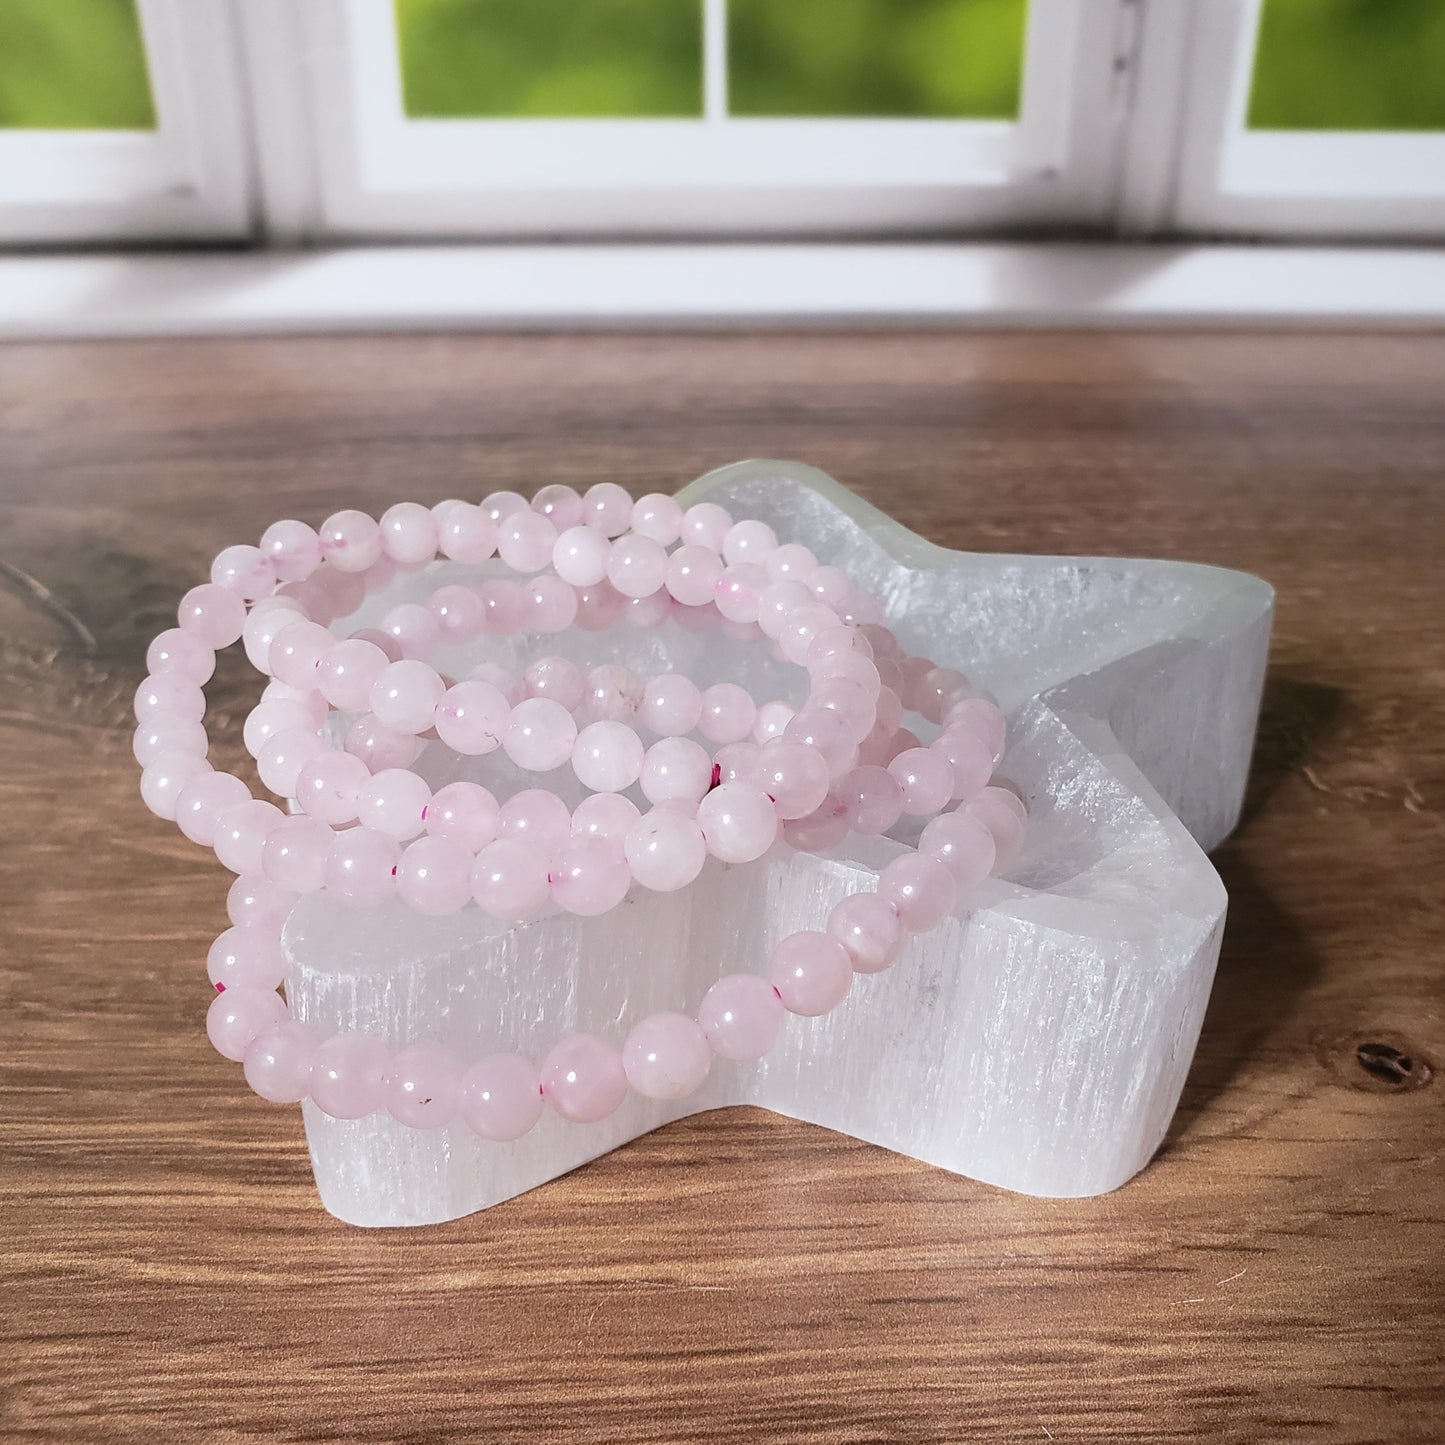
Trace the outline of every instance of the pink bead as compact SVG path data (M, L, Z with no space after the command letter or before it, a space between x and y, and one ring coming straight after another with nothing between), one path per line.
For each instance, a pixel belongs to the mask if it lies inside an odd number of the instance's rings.
M255 1038L247 1048L243 1058L243 1073L248 1084L259 1097L275 1103L295 1103L307 1098L310 1088L311 1074L319 1040L305 1024L289 1019L270 1028Z
M508 566L519 572L528 573L537 572L550 564L557 539L557 530L547 518L528 509L515 512L504 518L499 525L498 554Z
M697 545L682 545L670 555L665 581L666 590L679 602L690 607L701 607L713 601L716 586L724 567L716 552Z
M683 543L704 547L717 554L721 554L725 540L733 525L733 519L726 509L717 504L704 502L691 506L684 512L681 533Z
M214 826L213 849L222 864L236 874L261 872L263 846L270 833L283 819L284 815L272 803L253 799L229 808L219 815Z
M414 736L394 732L382 726L375 718L368 714L359 719L348 728L344 742L345 752L359 758L373 774L388 769L409 767L415 759L420 746Z
M520 630L541 634L553 634L567 630L577 621L578 599L575 589L554 575L547 573L533 578L525 585L527 604Z
M496 838L499 820L499 805L489 789L468 781L458 781L443 787L436 792L426 810L426 828L429 835L452 840L474 855Z
M911 933L924 932L936 926L952 911L958 891L949 869L935 858L916 854L907 854L890 862L884 869L879 879L878 893L896 912L904 928Z
M975 817L987 827L995 842L997 856L994 867L999 871L1006 869L1013 863L1021 848L1026 816L1021 801L1006 789L990 787L982 790L966 807L967 815Z
M178 608L178 625L181 630L193 634L215 651L239 640L246 618L245 603L237 594L213 583L207 583L191 589L184 595Z
M546 1102L561 1116L574 1122L597 1122L614 1112L626 1095L628 1082L619 1051L596 1036L578 1032L563 1039L547 1056L540 1071L543 1092Z
M584 631L602 631L621 621L630 600L622 596L606 579L596 585L577 591L577 604L576 625Z
M763 522L749 519L735 523L725 534L722 544L722 552L725 560L729 565L765 563L767 558L778 547L778 541L773 529Z
M762 592L768 584L766 575L761 567L751 564L739 564L726 567L715 582L715 603L718 614L729 621L752 624L757 621Z
M372 775L358 797L358 817L362 825L398 841L404 841L422 833L425 824L424 813L431 800L431 791L423 779L407 769L392 768Z
M389 1056L384 1042L379 1038L364 1034L339 1034L325 1040L316 1050L311 1070L310 1093L313 1102L328 1116L343 1119L362 1118L382 1107L386 1099Z
M617 664L603 664L588 670L582 711L591 719L625 721L634 717L642 701L643 685L631 671Z
M903 811L913 816L931 816L940 812L951 798L955 772L948 760L926 748L910 748L896 755L888 765L888 770L900 786Z
M664 673L653 678L645 685L637 716L639 721L660 737L673 737L688 733L698 726L701 713L701 694L691 679L677 673Z
M490 1056L467 1070L462 1079L460 1112L470 1128L482 1138L495 1142L507 1142L522 1137L536 1124L544 1105L538 1070L526 1059L514 1053Z
M578 708L583 700L585 681L581 669L568 659L557 656L544 656L531 663L523 673L528 696L546 697L571 710Z
M826 762L817 750L802 744L776 739L767 743L757 755L759 770L756 782L773 799L778 816L785 820L805 817L821 807L829 791L830 781Z
M697 821L710 853L727 863L747 863L764 855L776 840L779 829L778 814L769 796L759 788L744 782L726 782L711 790L698 804Z
M706 994L699 1009L699 1023L713 1051L721 1057L737 1061L753 1061L766 1055L774 1046L784 1021L786 1012L777 991L769 981L756 975L734 974L720 979Z
M461 844L444 837L424 836L411 843L403 852L397 867L397 891L400 898L416 912L430 916L441 916L458 911L471 899L471 872L473 857Z
M208 738L203 724L197 720L163 712L138 725L133 737L133 754L137 763L143 768L159 758L171 753L182 753L204 759L208 750Z
M227 990L240 987L274 991L283 981L284 967L278 930L232 927L220 934L210 947L207 958L207 975L211 983Z
M721 683L708 687L700 696L700 716L695 726L711 741L724 744L736 742L748 737L756 718L756 705L750 694L742 687L731 683Z
M809 589L800 583L792 581L777 582L773 581L761 591L758 601L757 622L765 636L777 639L792 614L804 606L812 606L815 600Z
M297 775L294 795L304 812L310 817L328 825L339 825L353 822L358 817L359 797L370 781L371 774L363 761L349 753L327 749L304 764Z
M584 519L586 524L599 530L609 537L616 536L626 530L630 523L633 504L632 496L621 486L611 483L599 483L588 489L584 496Z
M530 507L527 499L515 491L505 490L492 493L484 498L481 504L482 510L495 522L499 523L504 518L518 511Z
M401 850L395 839L370 828L356 827L337 834L325 869L325 886L327 891L351 903L366 906L381 902L395 894L395 877Z
M633 506L630 520L632 530L639 535L658 543L665 547L673 544L679 538L682 522L682 509L673 497L663 494L651 493L638 500Z
M520 921L538 910L550 897L548 854L534 844L501 838L485 847L476 857L471 876L473 895L480 907L491 916L508 921Z
M1006 722L1003 714L996 704L982 697L965 697L957 700L949 707L944 720L947 728L959 727L980 737L991 750L995 765L1003 758L1006 744Z
M172 753L162 755L148 764L141 775L140 790L144 803L155 815L169 821L176 818L179 799L186 786L194 780L212 771L210 762L189 753Z
M920 712L929 721L936 724L943 722L944 712L956 696L967 693L968 680L961 672L943 667L935 667L924 672L914 692L914 710Z
M919 838L918 851L944 864L949 870L962 896L967 895L993 871L996 858L996 844L994 836L983 820L968 813L952 812L933 818L924 828Z
M195 774L182 784L174 798L174 816L180 830L190 841L206 846L213 844L217 821L223 812L250 799L251 795L248 787L241 779L225 772L205 771Z
M320 540L315 530L306 524L294 519L287 519L274 523L268 527L260 539L260 550L270 561L280 582L300 581L306 579L317 569L322 559Z
M173 716L199 722L204 716L206 706L204 693L198 685L179 672L170 671L146 677L138 687L134 698L134 717L142 724L160 716Z
M545 789L524 789L512 795L500 807L498 817L498 837L535 844L548 857L572 837L572 820L566 804L554 793Z
M619 592L630 599L651 596L662 588L669 569L668 555L662 545L645 537L631 535L620 537L611 544L608 563L608 579Z
M498 526L483 509L472 504L463 502L449 507L443 518L438 519L438 546L441 553L452 560L469 565L477 565L491 557L495 552L498 535Z
M570 760L578 734L576 723L569 711L560 704L545 698L525 699L513 710L502 736L503 746L508 756L517 766L530 771L546 772L558 767Z
M485 660L474 667L469 675L470 679L489 683L500 691L507 702L508 712L526 698L527 692L524 677L514 669L494 660Z
M227 911L231 922L238 928L269 930L278 936L298 896L280 888L259 872L243 874L234 879L228 892Z
M844 945L829 934L813 931L802 931L784 937L774 949L771 962L771 979L785 1008L792 1013L808 1017L819 1016L828 1012L844 999L851 984L853 973L852 961Z
M259 548L249 545L235 545L224 549L212 563L210 578L213 583L235 593L246 602L253 602L270 594L277 582L274 565Z
M634 729L625 723L605 720L586 725L577 735L572 752L573 769L579 781L590 790L604 793L619 792L637 781L644 761L644 745Z
M242 640L248 660L262 673L270 674L270 647L281 630L292 623L307 620L298 603L292 597L274 594L254 606L246 619L242 632Z
M147 669L150 674L173 673L200 687L214 674L215 652L193 632L173 628L161 632L149 645L146 656Z
M694 819L669 809L657 808L641 818L627 834L624 845L627 864L633 878L644 887L657 892L673 891L686 886L697 878L706 860L707 850L702 830Z
M838 713L848 725L853 739L860 742L875 726L877 710L876 694L871 695L861 683L844 678L830 677L815 681L808 700L808 708L820 708Z
M807 584L820 602L831 608L845 604L852 594L851 584L846 573L834 566L821 566L815 570L807 580Z
M598 916L612 910L626 897L632 878L626 859L617 844L601 839L575 836L560 849L551 865L551 890L553 899L567 912L580 916Z
M237 1062L241 1061L252 1042L261 1034L281 1023L286 1018L286 1004L275 991L249 987L237 987L218 994L212 1002L207 1012L207 1033L212 1044L222 1056Z
M897 780L883 767L865 765L853 769L840 780L835 791L846 807L849 825L852 830L863 835L883 834L897 823L902 811L902 789Z
M381 619L379 626L381 631L390 638L399 649L404 660L424 660L434 654L441 642L441 624L429 607L416 603L401 603L388 610Z
M814 748L821 753L832 774L836 777L846 770L856 752L857 739L844 718L837 712L822 708L804 707L784 729L783 737L787 741L803 744Z
M622 845L641 817L640 810L631 800L617 793L599 792L590 795L579 804L572 815L572 831L576 836L602 839Z
M699 743L684 737L666 737L651 746L646 752L639 779L642 792L649 801L656 804L674 800L694 804L701 800L711 785L712 759Z
M986 786L992 774L994 765L992 750L977 734L961 728L954 728L944 731L930 746L932 752L949 762L953 771L952 797L964 801L972 799Z
M580 524L583 518L584 508L580 494L570 486L555 483L542 486L534 496L531 504L532 510L547 518L559 532Z
M823 806L812 814L786 822L783 829L784 838L790 847L800 851L823 853L836 846L848 835L846 808L836 804L831 794Z
M328 862L335 835L329 826L303 815L284 818L269 835L262 851L262 869L266 876L280 887L299 894L318 891L324 884Z
M552 563L558 577L574 587L591 587L606 578L610 554L610 546L605 536L597 529L578 525L563 531L558 537L553 548Z
M313 689L316 685L317 671L320 661L335 644L333 635L318 623L305 620L298 620L289 623L276 632L268 652L268 669L274 677L292 686L303 689Z
M903 941L903 927L891 905L876 893L858 893L844 899L831 910L825 930L847 948L854 972L873 973L886 969L895 961Z
M302 729L294 729L275 734L266 741L257 757L257 768L262 782L271 792L283 798L294 797L301 768L328 750L327 744L314 732Z
M671 1100L688 1096L700 1086L709 1072L712 1056L706 1035L698 1022L679 1013L659 1013L644 1018L629 1033L622 1049L623 1067L630 1085L638 1093L653 1099Z
M328 518L318 531L323 558L333 567L343 572L358 573L374 565L382 554L381 534L377 522L365 513L355 510L342 510Z
M452 643L471 640L483 632L486 620L484 607L480 597L474 588L457 584L440 586L433 592L427 606L439 625L441 634L439 643Z
M433 726L437 706L442 700L447 688L437 671L427 663L414 659L406 659L383 667L372 686L369 700L373 715L382 726L399 733L420 734Z
M263 699L249 714L243 726L243 742L249 754L258 758L270 739L283 734L305 731L316 732L312 712L308 705L294 698L274 698L269 700Z
M386 1071L386 1107L392 1116L409 1127L426 1130L439 1127L449 1122L456 1114L461 1100L461 1066L449 1051L431 1044L416 1044L402 1050L391 1059Z
M752 736L760 744L782 739L784 734L796 715L796 709L786 701L774 700L760 705L757 710Z
M527 613L528 595L515 580L508 578L491 578L477 585L477 594L483 605L485 617L484 634L492 636L510 636L519 630Z
M511 716L511 704L499 689L490 683L476 679L470 679L456 684L446 691L434 710L433 720L438 737L446 746L463 755L478 756L490 753L498 747Z
M743 781L758 784L762 775L760 769L760 749L755 743L745 742L723 745L714 756L715 774L718 782Z
M815 555L806 547L799 544L789 543L778 547L767 557L766 568L769 575L775 582L794 581L805 583L817 569L818 564Z
M800 608L789 616L777 633L776 639L785 658L799 666L805 662L809 648L820 634L837 626L840 622L835 612L819 604Z
M417 503L403 502L389 507L380 519L379 526L382 548L386 556L406 567L431 561L436 553L438 542L437 524L430 509Z

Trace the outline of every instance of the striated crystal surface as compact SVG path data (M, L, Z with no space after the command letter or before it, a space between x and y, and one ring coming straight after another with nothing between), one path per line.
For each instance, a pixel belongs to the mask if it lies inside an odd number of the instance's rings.
M815 470L792 463L746 462L710 474L680 493L680 501L716 500L845 568L880 600L905 646L964 671L1010 712L1010 749L1000 769L1026 795L1031 814L1022 855L936 931L911 939L891 970L857 978L846 1002L822 1019L789 1018L776 1050L755 1065L718 1059L699 1093L672 1105L632 1096L604 1123L577 1126L550 1114L514 1144L485 1143L459 1122L434 1131L409 1130L384 1114L343 1122L303 1105L317 1185L328 1210L357 1225L409 1225L453 1219L526 1191L680 1115L744 1102L810 1121L1009 1189L1049 1196L1080 1196L1115 1189L1146 1164L1168 1128L1195 1047L1217 960L1227 898L1206 856L1238 819L1262 687L1272 605L1271 588L1252 576L1189 564L1109 559L1002 556L945 551L916 536ZM839 898L868 885L902 845L887 838L852 838L823 858L779 849L758 863L729 868L712 860L692 887L665 896L639 891L603 918L554 915L505 926L476 911L425 919L397 905L357 911L320 894L303 900L286 927L287 991L297 1015L323 1032L359 1028L391 1043L441 1042L469 1061L503 1049L540 1057L563 1033L582 1028L620 1041L632 1023L653 1011L692 1012L719 975L762 970L773 940L799 929L820 927ZM800 673L713 631L620 625L601 633L520 640L518 656L549 650L589 663L618 659L642 674L683 670L700 682L740 681L760 696L796 697ZM432 783L472 776L503 796L529 782L494 757L459 760L434 747L417 765ZM485 570L442 564L401 577L338 631L364 626L395 602ZM438 658L453 673L484 657L511 659L511 644L486 639ZM568 768L548 778L573 803Z

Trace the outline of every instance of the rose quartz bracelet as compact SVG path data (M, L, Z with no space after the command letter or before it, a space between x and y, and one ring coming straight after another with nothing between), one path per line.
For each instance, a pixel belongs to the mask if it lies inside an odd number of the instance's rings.
M229 547L148 653L151 674L137 693L137 753L146 803L240 874L228 903L234 926L212 946L210 1037L265 1098L306 1098L340 1118L384 1108L414 1127L439 1126L459 1111L483 1138L515 1139L535 1122L545 1101L566 1118L591 1121L612 1112L630 1086L649 1097L677 1098L699 1085L713 1057L758 1058L771 1047L786 1011L816 1016L840 1003L854 974L888 967L906 933L932 927L1019 842L1025 815L1016 794L986 784L1003 749L1003 716L956 673L904 655L873 603L804 548L778 544L772 530L705 503L685 511L660 494L634 503L623 489L603 483L586 494L548 486L533 501L502 492L482 503L398 504L377 522L356 511L335 514L318 533L293 520L268 528L259 548ZM525 918L550 899L573 913L598 914L621 902L634 881L659 892L692 882L709 852L729 863L760 858L780 835L795 848L830 848L850 831L885 833L905 811L928 819L917 848L886 867L876 891L845 898L822 931L790 935L775 947L770 980L737 974L713 986L695 1018L660 1014L637 1024L620 1051L590 1035L569 1036L536 1068L516 1055L495 1056L465 1071L446 1053L421 1044L391 1056L380 1040L358 1034L317 1041L281 1001L281 925L299 894L320 886L359 903L397 894L418 912L446 913L473 900L500 918ZM645 684L614 664L583 672L562 658L541 657L518 676L492 663L453 683L424 660L444 640L667 620L702 626L707 615L737 636L762 639L810 674L808 703L756 705L744 689L665 674ZM290 818L205 762L204 695L217 648L238 640L271 681L244 731L265 783L304 810ZM518 767L542 773L568 763L592 794L573 812L546 789L526 789L501 804L480 785L455 782L433 793L409 768L423 733L466 755L503 748ZM378 628L338 641L325 627L402 569L424 566L437 555L475 565L496 556L529 579L438 586L427 604L395 607ZM944 729L927 749L901 725L904 703ZM332 709L360 713L336 749L321 734ZM653 807L645 816L620 790L636 782ZM696 730L720 746L714 756L684 734ZM640 721L660 738L646 749L632 724Z

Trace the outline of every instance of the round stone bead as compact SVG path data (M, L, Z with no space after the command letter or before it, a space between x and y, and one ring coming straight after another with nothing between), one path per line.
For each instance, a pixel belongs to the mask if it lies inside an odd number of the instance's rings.
M778 540L772 528L760 521L750 519L736 522L723 537L722 554L729 565L765 563L767 558L778 547Z
M733 525L733 519L726 509L717 504L704 502L693 505L684 512L680 536L684 544L700 546L721 555L725 540Z
M787 728L796 716L797 711L791 704L781 700L775 700L763 704L758 709L752 735L759 744L782 740Z
M879 879L878 893L894 909L906 931L913 933L925 932L937 926L952 909L956 901L957 889L949 869L935 858L914 853L896 858L885 867Z
M480 597L474 588L457 584L451 584L437 587L426 604L440 627L440 642L459 642L471 640L481 634L485 626L485 611Z
M1006 722L1003 714L996 704L983 697L971 696L953 701L943 719L948 729L958 727L978 735L990 749L996 766L1002 759L1006 744Z
M883 767L865 765L852 769L838 783L835 790L845 807L850 828L861 835L876 835L886 832L897 823L902 811L902 789L897 780Z
M429 835L450 839L464 848L473 856L497 837L500 807L489 789L468 781L459 781L444 786L436 792L426 810L426 828Z
M602 664L591 669L586 674L585 693L582 708L584 715L593 720L625 721L634 717L642 700L643 684L627 667L616 664Z
M679 547L670 555L665 580L666 589L673 598L686 607L701 607L713 601L717 584L722 574L723 564L716 552L701 546L685 544Z
M584 698L585 680L582 670L568 659L557 656L545 656L537 659L528 666L523 675L527 696L544 697L556 702L569 710L579 708Z
M477 565L491 557L495 551L498 538L497 524L482 508L462 501L449 507L444 517L438 520L438 546L441 553L452 560L469 565Z
M313 574L322 561L320 540L315 530L307 524L294 519L286 519L271 524L262 535L259 549L270 560L277 578L282 582L301 581Z
M329 516L318 531L323 558L334 568L344 573L359 573L374 565L382 555L382 540L379 526L373 518L359 510L346 509Z
M987 784L992 774L994 765L992 750L977 734L961 728L949 728L931 743L931 751L949 762L954 774L952 798L966 801L976 796Z
M339 1034L326 1039L316 1050L311 1070L310 1095L314 1103L329 1116L342 1119L363 1118L383 1106L386 1100L389 1056L383 1039L363 1034Z
M278 930L250 927L232 927L222 932L211 945L207 958L207 974L211 983L222 989L251 988L274 991L283 981L284 967Z
M631 598L650 596L662 589L669 566L668 554L659 543L638 535L621 536L610 545L607 578L622 595Z
M329 750L327 745L313 730L293 729L277 733L266 740L257 758L258 772L263 783L271 792L283 798L295 796L300 771L307 764Z
M509 490L503 490L488 494L481 503L482 510L496 523L500 523L502 519L518 511L528 508L529 504L526 498L517 492Z
M316 614L316 621L331 621L349 616L361 606L369 591L378 591L394 577L395 565L382 558L369 568L356 571L344 569L329 563L323 564L306 585L323 602L323 611L328 615Z
M852 961L844 945L830 934L813 931L801 931L785 937L774 949L771 962L771 978L785 1008L792 1013L812 1017L827 1013L846 997L853 975Z
M640 810L632 801L619 793L599 792L585 797L572 814L572 832L579 837L593 837L605 839L621 845L641 817Z
M445 837L424 836L411 843L402 853L396 875L397 891L401 900L418 913L430 916L441 916L458 911L471 900L471 876L473 857L461 844Z
M262 699L248 716L243 726L243 742L250 756L258 758L266 745L272 738L289 732L308 731L315 735L314 713L305 703L296 698L276 698Z
M395 875L401 850L395 839L370 828L358 827L337 834L326 866L325 886L328 891L348 902L364 906L383 901L395 893Z
M272 990L252 987L236 987L217 994L207 1011L207 1033L212 1044L223 1057L240 1062L251 1044L259 1035L281 1023L287 1017L286 1005L280 996Z
M584 631L602 631L621 621L631 601L620 594L606 579L592 587L578 590L576 594L577 600L576 625Z
M574 587L592 587L607 577L611 546L601 532L594 528L585 526L576 526L563 531L554 543L552 561L557 576Z
M666 547L677 541L681 530L683 513L682 509L673 497L664 494L652 493L641 498L634 504L631 515L631 527L634 532Z
M296 1103L306 1098L310 1089L311 1073L319 1041L311 1029L298 1021L287 1019L257 1036L247 1048L243 1057L243 1074L249 1086L261 1098L277 1103Z
M634 728L623 722L604 720L589 724L578 733L571 753L574 773L585 788L600 793L619 792L638 780L646 751Z
M402 1050L391 1059L386 1069L386 1107L392 1116L409 1127L425 1130L445 1126L456 1114L460 1103L462 1069L450 1051L431 1044L415 1044Z
M537 911L550 897L549 867L547 854L534 844L501 838L482 849L475 859L471 876L473 895L480 907L491 916L508 921L520 921Z
M727 863L746 863L761 857L771 848L778 834L779 820L774 803L763 790L746 782L734 781L721 784L706 794L697 807L697 820L709 853Z
M518 630L542 634L553 634L565 631L576 622L579 606L576 590L549 572L531 578L525 585L524 592L526 603L523 619Z
M233 880L227 895L227 912L232 924L239 928L268 930L278 935L298 896L279 887L261 873L246 873Z
M248 603L269 595L278 581L274 566L258 546L236 545L223 549L212 563L210 577L213 583L235 593Z
M554 1047L545 1059L540 1072L543 1095L547 1103L561 1116L574 1122L586 1123L597 1122L614 1112L626 1095L628 1082L619 1051L602 1039L590 1034L578 1033L567 1037Z
M904 937L902 923L891 905L876 893L858 893L842 900L831 910L825 930L847 948L855 973L874 973L886 969L895 961Z
M902 811L912 816L932 817L943 809L951 798L955 777L954 769L949 760L927 748L907 748L895 756L888 764L888 771L900 787Z
M934 858L948 868L961 895L966 895L993 871L996 858L996 844L993 834L981 819L965 812L939 814L925 825L918 842L918 853Z
M793 581L805 584L818 569L817 557L805 546L793 542L778 547L769 554L765 564L769 576L776 582Z
M599 530L609 537L616 537L629 527L634 502L630 494L622 487L613 483L599 483L589 488L583 498L585 523Z
M402 660L423 661L433 655L440 644L442 635L441 622L428 606L417 603L401 603L388 610L381 619L379 628L399 651Z
M544 1103L538 1070L527 1059L515 1054L498 1054L483 1060L466 1071L461 1084L461 1114L471 1129L482 1138L495 1142L508 1142L524 1136L540 1118Z
M431 800L431 790L420 776L406 769L392 768L374 774L358 796L358 817L363 826L398 841L410 839L422 832L425 825L425 811Z
M480 756L492 752L499 746L511 716L511 703L496 685L473 677L455 684L446 691L434 710L433 720L438 737L446 746L463 755Z
M854 680L832 676L815 680L808 702L809 708L822 708L838 713L848 725L853 738L856 742L867 736L875 724L877 715L877 693L870 694L864 685Z
M529 698L513 709L503 735L503 746L508 756L516 765L529 771L544 772L559 767L571 758L578 734L576 722L569 711L559 703L545 698Z
M710 1068L712 1056L706 1035L698 1022L679 1013L659 1013L644 1018L628 1034L622 1050L623 1067L630 1085L638 1093L653 1099L670 1100L684 1097L695 1091L705 1079Z
M840 714L823 708L805 707L792 720L784 730L783 736L786 741L800 743L816 748L822 755L834 777L844 771L855 752L858 739Z
M320 661L336 643L329 630L317 623L303 619L290 622L276 632L268 651L268 669L272 676L292 686L303 689L315 688Z
M807 587L795 581L771 581L761 592L758 599L757 620L759 627L766 637L777 639L793 614L801 608L815 604L815 599Z
M417 565L432 560L436 553L438 542L437 523L430 509L414 502L402 502L389 507L378 521L382 547L386 556L405 566Z
M707 849L702 830L694 819L667 808L656 808L640 819L627 834L624 845L626 860L633 878L644 887L657 892L675 891L693 882L701 871L707 857Z
M146 660L148 673L156 674L168 672L178 674L197 686L203 685L214 674L215 652L199 637L178 627L165 630L154 638L147 649Z
M361 760L372 773L394 768L408 768L414 760L420 745L414 736L396 732L384 727L372 715L368 714L356 720L348 729L344 741L345 751Z
M580 916L599 916L612 910L626 897L632 878L623 850L608 840L575 836L557 852L550 869L552 898L567 912Z
M348 752L326 749L304 764L297 775L294 796L306 815L324 824L336 826L352 822L357 819L360 795L370 782L371 774L365 763Z
M257 670L267 675L270 671L270 647L281 630L295 621L306 620L298 602L292 597L276 594L256 604L247 616L242 632L242 642L248 659Z
M192 721L200 721L205 715L205 698L201 687L178 671L170 671L146 677L138 687L135 695L133 712L138 723L144 723L163 716L183 718Z
M143 768L159 758L171 753L182 753L204 759L208 750L208 739L204 726L200 721L172 714L159 714L138 726L133 736L133 754L137 763Z
M830 794L823 806L812 814L786 822L783 831L786 842L796 850L821 854L836 846L848 835L847 809Z
M696 804L703 798L711 784L712 760L700 744L686 737L667 737L652 745L646 752L639 779L641 789L645 797L654 804L672 801Z
M777 815L784 820L806 817L821 807L828 794L830 781L827 765L818 750L802 744L776 739L765 744L757 754L757 783L774 801Z
M373 714L382 726L399 733L419 734L433 727L436 709L447 689L440 676L429 664L414 658L387 665L377 677L370 691L370 703Z
M498 554L508 566L521 573L532 573L542 570L551 562L557 539L557 530L547 518L528 509L517 511L502 519L499 525L498 542Z
M911 702L914 710L921 713L928 721L937 724L943 722L944 712L956 696L968 690L968 680L961 672L945 667L935 667L924 671L918 682L912 690Z
M966 813L977 818L988 828L994 839L996 850L996 869L1004 869L1011 865L1020 851L1026 818L1026 812L1020 799L1005 788L989 787L982 790L967 806Z
M539 489L532 499L532 510L545 517L560 531L581 524L584 512L582 496L573 487L555 483L546 485Z
M145 805L157 816L167 820L175 820L181 794L188 784L202 776L211 773L212 769L210 762L189 753L169 753L156 758L146 766L141 775L140 790Z
M226 772L205 771L196 774L183 783L175 796L175 819L181 832L191 841L207 847L213 843L217 821L223 812L250 799L250 790L240 778Z
M236 642L240 637L247 617L245 603L238 594L213 583L207 583L191 589L183 597L177 611L179 628L198 637L214 651Z
M645 684L637 716L639 721L660 737L675 737L691 732L699 723L702 705L700 692L691 679L677 673L665 673L654 677Z
M299 894L314 892L323 886L328 861L335 836L330 827L311 817L300 815L284 818L270 833L262 849L262 872L279 886Z
M498 837L535 844L549 857L572 836L572 820L567 806L557 794L547 789L523 789L514 794L499 806Z
M735 974L723 977L708 990L699 1009L699 1023L713 1051L721 1057L739 1061L753 1061L766 1055L775 1044L785 1018L785 1009L777 991L769 981L756 975Z
M700 695L700 715L696 725L703 735L711 741L721 744L735 743L748 737L756 719L757 706L750 694L738 684L720 683L709 687Z
M715 585L715 604L718 615L730 622L753 624L757 622L762 591L769 585L766 574L761 567L754 564L744 563L725 567Z
M212 847L221 863L235 873L262 872L262 850L267 837L285 817L275 805L261 800L252 799L241 803L220 814L216 820Z

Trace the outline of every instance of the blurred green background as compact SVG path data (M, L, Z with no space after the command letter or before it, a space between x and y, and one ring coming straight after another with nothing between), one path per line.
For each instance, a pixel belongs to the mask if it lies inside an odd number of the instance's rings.
M701 113L701 0L396 0L405 108L414 117L696 116ZM1017 114L1026 0L731 0L728 44L731 112L747 116L1010 117ZM1265 0L1247 121L1255 129L1445 129L1445 0ZM155 122L134 0L0 0L0 128L150 128Z

